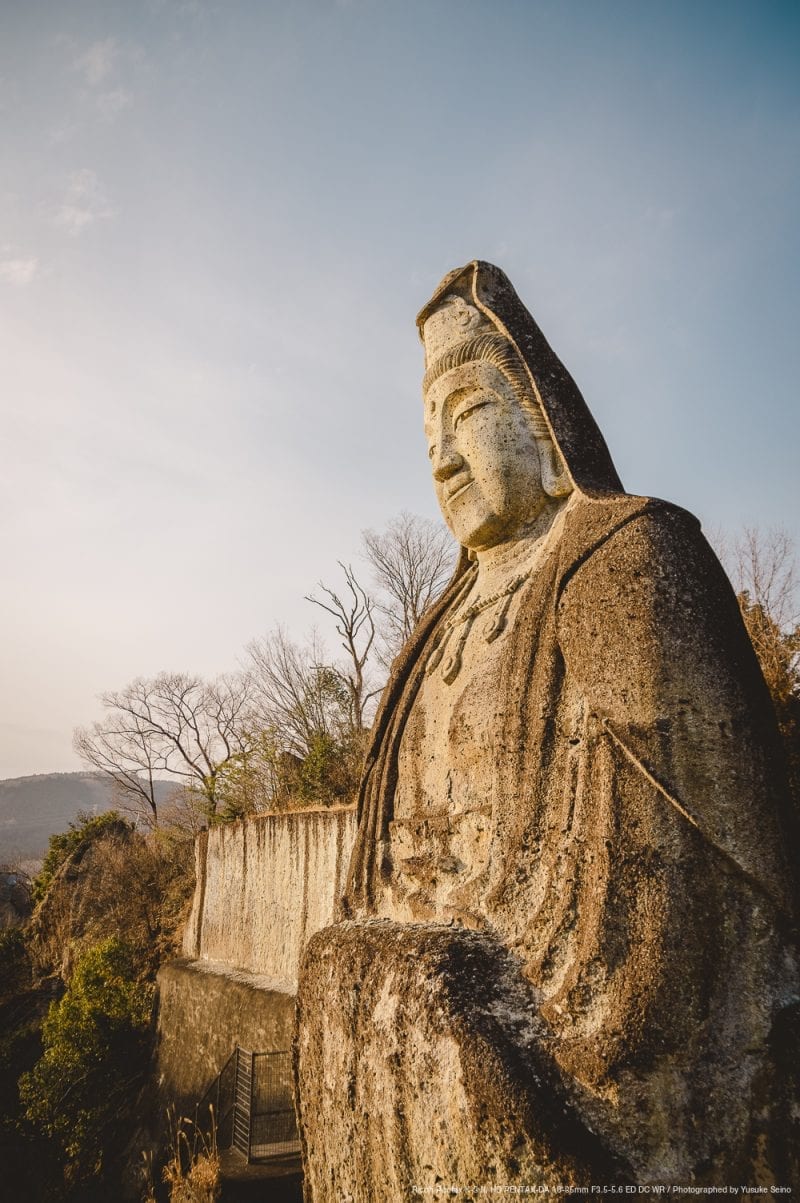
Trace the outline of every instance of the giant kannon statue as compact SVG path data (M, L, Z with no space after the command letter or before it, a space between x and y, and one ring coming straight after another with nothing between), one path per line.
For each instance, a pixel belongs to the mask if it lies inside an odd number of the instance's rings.
M307 949L300 986L297 1061L308 1203L389 1203L454 1186L465 1201L504 1188L640 1184L797 1185L796 1072L798 982L793 877L797 843L771 704L729 583L692 515L670 504L624 493L605 443L575 384L500 270L476 261L448 275L417 319L425 349L424 422L435 487L444 518L464 551L453 581L422 621L393 667L377 716L359 797L359 831L338 923L315 936Z

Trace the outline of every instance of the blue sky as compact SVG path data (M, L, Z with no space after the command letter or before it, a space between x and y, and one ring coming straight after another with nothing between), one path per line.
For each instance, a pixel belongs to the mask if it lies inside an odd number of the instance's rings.
M502 265L577 380L602 427L628 491L667 497L693 510L710 530L784 524L798 538L798 213L800 209L800 5L779 2L513 0L279 0L210 2L31 0L0 5L0 102L4 171L0 191L0 306L2 310L4 462L0 535L4 567L0 777L74 768L71 728L98 716L98 693L168 667L213 675L234 668L246 642L281 621L299 638L317 615L302 599L318 579L335 580L337 559L357 559L360 529L381 526L401 509L435 515L420 420L421 357L413 317L447 269L478 256Z

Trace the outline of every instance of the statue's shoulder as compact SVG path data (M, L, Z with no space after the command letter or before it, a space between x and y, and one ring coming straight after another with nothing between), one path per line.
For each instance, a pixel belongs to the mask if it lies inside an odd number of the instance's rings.
M704 559L709 550L696 517L681 507L657 498L619 493L592 496L579 495L570 506L565 519L560 551L562 585L581 567L594 559L605 558L596 554L613 550L615 562L624 562L628 551L637 562L650 557L654 562L677 558L685 565L694 558L694 552L702 549Z

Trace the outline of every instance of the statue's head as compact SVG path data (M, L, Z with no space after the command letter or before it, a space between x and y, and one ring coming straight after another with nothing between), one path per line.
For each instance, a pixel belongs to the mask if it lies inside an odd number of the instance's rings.
M535 527L542 514L570 493L573 485L525 367L515 347L482 312L458 293L443 296L420 325L427 359L423 388L426 434L438 501L445 521L461 545L475 552L518 537Z

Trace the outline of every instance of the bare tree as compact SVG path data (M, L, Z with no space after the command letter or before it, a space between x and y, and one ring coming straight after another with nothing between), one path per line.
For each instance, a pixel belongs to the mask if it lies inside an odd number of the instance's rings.
M375 639L376 632L373 614L375 604L355 577L351 566L338 562L345 576L347 592L342 598L320 580L318 587L326 596L327 602L311 594L306 599L326 612L334 618L337 632L348 658L347 667L341 674L348 692L351 730L359 736L368 725L367 713L370 702L381 690L374 688L370 690L367 678L367 664Z
M162 747L157 746L149 732L142 726L110 715L105 722L96 722L90 728L78 727L73 734L73 749L87 765L110 777L123 806L129 806L133 811L150 810L153 823L158 822L158 783L160 775L168 772Z
M408 638L424 612L441 593L454 570L458 550L447 528L440 524L404 511L390 522L383 533L367 529L362 532L364 555L373 569L375 581L385 597L377 606L385 619L383 659L388 662L394 657Z
M796 803L800 807L800 618L796 559L793 542L785 530L746 528L742 534L730 543L722 539L721 554L727 565L736 590L742 616L771 695L787 758L791 787Z
M800 637L797 570L792 539L784 529L771 529L765 532L748 526L735 542L733 549L733 577L743 616L766 680L776 703L784 703L800 692Z
M158 816L156 789L157 773L165 775L201 797L209 817L216 813L219 774L234 758L246 754L250 738L248 720L250 679L242 674L223 676L212 682L183 673L163 673L152 679L139 678L121 690L101 695L108 713L105 719L75 733L75 748L86 762L110 776L125 797L150 809L154 822Z
M279 627L261 639L252 641L248 647L255 722L260 730L271 732L284 750L299 758L307 756L316 736L321 732L333 736L339 733L345 721L340 691L335 690L331 667L325 663L324 650L315 632L304 646L291 641L283 628Z
M269 806L281 807L296 801L330 801L353 794L360 765L360 748L353 739L350 692L341 672L326 660L324 649L314 633L304 646L293 643L280 627L262 639L252 642L248 648L253 697L254 745L238 787Z

